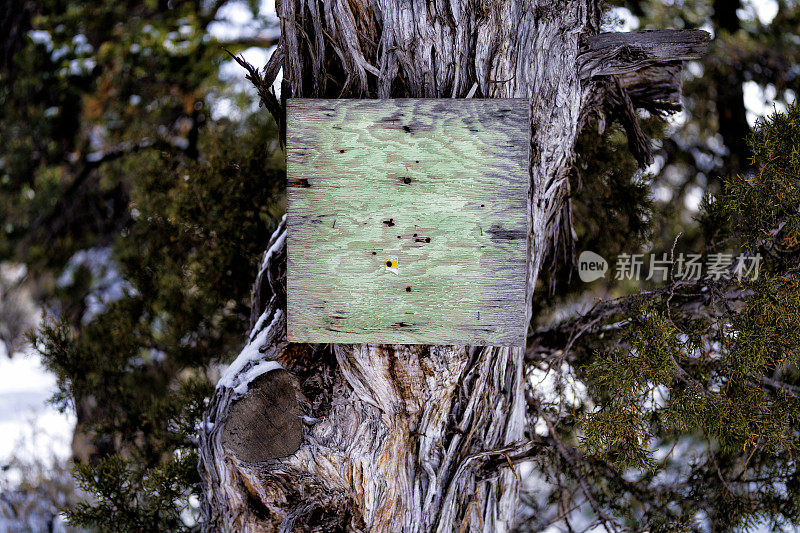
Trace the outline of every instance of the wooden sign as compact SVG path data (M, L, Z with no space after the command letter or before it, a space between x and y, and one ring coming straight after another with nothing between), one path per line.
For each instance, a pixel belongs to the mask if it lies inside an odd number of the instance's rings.
M287 107L287 331L288 341L326 343L524 345L526 336L525 307L528 243L528 203L529 105L525 99L432 99L332 100L289 99Z

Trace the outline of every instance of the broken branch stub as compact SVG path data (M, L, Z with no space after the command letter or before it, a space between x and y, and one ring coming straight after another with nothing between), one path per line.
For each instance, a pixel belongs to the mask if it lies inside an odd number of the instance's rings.
M248 387L248 391L239 399L234 401L221 438L223 447L238 460L253 463L262 462L291 455L299 449L302 441L303 431L302 413L297 398L298 389L294 379L288 371L277 369L258 376Z

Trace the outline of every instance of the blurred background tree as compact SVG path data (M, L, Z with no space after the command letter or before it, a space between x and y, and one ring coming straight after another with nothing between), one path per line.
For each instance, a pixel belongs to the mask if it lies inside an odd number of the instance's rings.
M609 127L598 140L597 130L584 132L571 178L578 251L591 250L616 255L622 248L632 254L632 244L644 245L658 254L671 249L676 235L683 234L675 248L676 253L698 250L706 244L706 236L694 219L699 210L703 196L719 191L723 178L752 170L752 154L747 140L756 119L795 101L800 85L800 4L791 0L606 0L604 26L606 30L626 31L668 28L699 28L712 33L711 47L702 60L691 62L684 71L683 112L668 118L666 124L640 111L641 125L654 141L654 163L643 172L637 172L633 159L624 149L627 140L618 127ZM563 284L570 274L568 269L559 271L558 278ZM571 292L562 284L556 292L569 297ZM585 287L573 280L571 286L580 291ZM653 203L642 202L643 195Z
M275 126L250 89L225 74L231 63L223 47L235 52L270 47L277 34L266 3L226 0L149 0L144 2L0 0L0 262L26 266L24 287L45 312L45 322L31 340L60 382L55 403L76 412L78 421L72 446L80 481L90 498L68 514L76 524L132 530L192 528L191 508L197 497L193 434L204 402L215 382L217 367L239 351L249 319L249 293L260 255L283 209L283 164ZM582 137L571 179L577 251L590 249L608 258L623 252L670 250L679 231L683 233L674 251L697 251L713 244L715 222L697 223L702 194L720 192L725 178L752 170L752 151L746 142L759 104L769 100L779 106L794 99L800 83L800 5L790 0L609 0L608 28L703 28L715 35L710 54L689 67L684 86L685 111L665 126L643 114L642 126L655 140L655 163L644 173L638 171L619 127L609 125L600 136L596 128ZM567 265L542 282L555 288L537 292L536 327L545 327L601 296L621 296L643 287L606 280L588 289L574 277ZM536 484L568 459L559 455L530 480L536 490L529 499L532 530L569 516L571 483ZM583 360L558 368L554 388L561 401L584 382L594 353L586 349ZM8 302L13 291L4 290L1 331L5 344L16 347L27 324ZM569 403L575 416L553 418L566 441L589 399ZM247 13L246 31L231 31L225 19ZM605 486L609 501L620 486Z
M26 266L24 285L45 312L43 325L30 340L59 380L55 403L78 414L72 449L81 484L91 498L68 515L75 524L120 530L177 530L192 524L192 503L196 506L196 464L193 436L198 413L217 379L217 366L239 350L249 319L249 293L261 253L283 210L283 164L274 124L239 77L230 77L231 53L271 47L275 33L268 11L257 2L197 1L96 2L3 0L0 12L0 211L0 261ZM4 306L4 342L16 348L25 329L10 305Z
M771 113L774 107L785 111L787 103L795 101L800 87L800 45L797 38L800 27L800 5L793 0L699 0L689 1L645 0L610 0L608 20L629 29L682 28L701 28L713 34L711 47L706 57L687 68L684 83L684 111L672 119L656 144L655 162L649 170L652 177L651 187L656 203L653 242L668 250L679 231L684 234L675 251L684 251L701 246L703 241L696 224L691 223L693 214L697 212L703 195L719 191L722 179L752 170L752 153L747 141L756 118Z
M800 340L797 281L800 258L797 246L798 165L800 109L794 106L800 80L800 4L792 1L716 1L622 0L607 2L606 26L618 29L701 28L714 35L708 55L684 69L684 111L661 126L641 112L641 125L654 140L654 163L644 172L638 172L618 128L609 127L599 139L594 131L584 131L571 178L576 251L593 250L609 260L612 274L617 254L723 253L756 252L764 257L759 283L716 284L707 280L687 285L606 278L588 286L577 279L570 263L543 280L556 288L551 294L541 289L535 297L541 308L527 349L533 390L529 398L535 432L548 447L529 466L524 531L538 531L551 527L566 530L593 525L607 529L666 531L794 531L800 520L800 476L793 458L798 444L798 344Z

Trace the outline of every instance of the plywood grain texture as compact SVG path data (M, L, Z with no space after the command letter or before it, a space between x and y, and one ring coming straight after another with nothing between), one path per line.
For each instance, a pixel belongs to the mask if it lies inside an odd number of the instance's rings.
M528 201L529 103L522 99L461 100L449 99L327 100L289 99L287 107L287 335L292 342L347 343L512 345L524 346L526 330L525 313L528 242Z

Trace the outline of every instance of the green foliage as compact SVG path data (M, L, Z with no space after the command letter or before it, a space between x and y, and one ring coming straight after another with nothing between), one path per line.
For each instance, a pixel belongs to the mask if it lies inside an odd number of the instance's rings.
M731 176L725 179L719 201L709 205L709 219L732 231L744 245L769 253L771 257L784 256L800 249L800 185L797 180L800 175L800 107L791 104L786 113L776 113L760 121L753 133L751 139L755 161L758 165L758 171L752 174Z
M578 138L576 149L577 158L569 174L572 221L579 252L589 250L608 258L638 249L652 236L654 204L648 175L638 169L637 162L627 147L627 138L623 129L617 125L610 126L600 135L594 123L585 129ZM539 275L542 284L551 288L534 293L534 318L543 316L541 310L582 293L586 287L574 274L573 258L564 256L563 242L555 250L555 268L544 268ZM654 122L644 124L651 134L659 132Z
M800 474L793 459L800 451L800 287L800 259L792 227L797 214L800 137L793 125L800 116L799 108L791 105L786 114L776 114L759 122L750 140L757 166L753 174L729 177L718 195L707 202L704 223L709 227L716 223L711 249L729 249L736 244L764 255L758 279L709 279L680 283L625 298L613 318L615 326L605 335L604 344L583 369L595 407L580 418L582 450L590 457L619 470L638 472L637 482L646 486L659 477L674 480L654 499L682 509L681 515L697 513L696 502L704 501L703 511L711 524L724 524L725 528L748 529L766 520L778 525L800 524ZM674 448L687 446L687 436L698 450L689 464L683 453L671 458ZM639 527L656 527L650 518L620 512Z
M137 181L131 193L131 217L114 244L114 258L127 289L125 296L108 304L102 312L87 319L83 299L66 300L61 319L44 325L34 340L44 360L58 378L60 391L54 399L62 408L71 405L80 411L87 398L100 407L94 409L83 430L94 432L96 442L122 442L108 449L136 459L129 468L149 467L143 481L160 474L186 490L190 479L180 478L183 472L162 464L163 459L192 449L196 423L213 388L210 364L237 351L249 319L249 287L257 269L258 259L280 208L282 174L278 159L263 147L275 135L271 126L245 139L225 129L209 143L206 163L187 161L164 154L141 154L119 164L121 172L137 172ZM170 519L170 512L154 505L157 498L143 494L125 512L133 531L139 521ZM74 510L75 524L92 522L102 526L101 518L109 508L86 504ZM91 275L78 269L70 287L91 285L78 274ZM105 463L81 466L84 476ZM132 486L147 493L153 485L143 482Z
M71 525L108 531L130 532L157 531L190 531L179 513L192 511L186 502L186 480L197 478L197 458L195 454L188 454L171 459L159 469L147 469L137 462L126 460L117 455L106 457L93 466L77 465L74 472L80 488L95 495L97 503L81 502L65 511L66 519Z
M207 31L223 2L151 1L136 3L47 0L31 5L33 35L23 36L11 72L0 72L0 258L25 263L40 283L39 300L53 315L32 340L58 378L57 404L78 413L78 431L90 444L76 474L92 498L66 511L73 524L102 530L171 531L190 527L183 514L197 494L193 434L215 377L214 364L238 351L248 319L247 300L258 258L282 208L282 172L274 125L261 116L229 120L211 118L215 98L240 98L218 76L223 44L240 51L239 43L218 43ZM647 132L661 140L653 181L638 174L621 130L610 126L602 136L590 127L580 137L577 162L570 178L578 246L609 258L651 243L653 253L669 250L679 230L684 234L675 251L751 251L763 254L762 275L756 282L703 282L644 292L604 319L601 333L572 347L569 374L556 385L560 399L582 382L589 388L563 407L543 404L541 413L556 417L556 433L537 464L548 483L568 479L563 491L550 493L549 506L563 512L582 483L591 486L597 504L612 513L629 530L673 531L746 529L767 521L776 527L800 524L800 476L796 467L800 405L798 246L800 223L798 107L763 121L744 148L743 114L742 81L774 88L780 100L800 91L798 47L794 41L800 15L798 3L780 1L778 15L766 26L756 19L725 23L722 6L736 14L736 2L617 0L637 14L641 28L713 26L716 37L710 54L685 74L684 92L688 118L662 130L653 119L642 121ZM543 308L585 291L562 270L554 276L558 297L537 293L535 307ZM697 225L684 201L699 189L712 192ZM72 260L86 250L100 253L104 269ZM756 173L749 172L749 151L755 156ZM575 453L560 454L556 439ZM610 284L602 288L618 292L629 288Z
M709 29L713 35L710 48L701 60L686 63L683 75L683 113L674 117L661 133L655 135L655 162L651 184L655 198L651 219L654 224L650 251L659 255L671 251L676 235L682 233L674 252L695 252L709 245L718 224L706 225L693 218L703 211L697 209L697 200L705 193L716 194L721 191L725 181L752 172L752 152L747 141L750 130L744 96L745 89L749 89L747 103L760 103L762 95L770 107L774 103L778 106L791 103L800 92L800 78L796 74L800 58L800 49L795 41L800 17L800 3L783 0L766 3L756 3L737 0L701 0L683 1L643 0L606 0L606 7L624 10L634 29L694 28ZM773 19L762 21L756 14L769 13L768 7L778 10ZM610 23L613 18L610 12L605 19Z
M648 176L638 170L636 161L627 148L627 138L623 129L613 125L600 136L594 128L589 127L580 135L578 151L579 156L573 168L571 182L575 227L581 247L611 257L631 250L646 242L653 230L652 217L653 204Z
M274 123L264 112L251 113L253 94L243 99L239 90L220 78L220 63L229 58L222 45L237 53L248 41L220 42L208 32L226 2L97 2L49 0L29 5L32 33L22 34L14 64L0 73L0 257L25 264L38 285L38 300L49 316L31 340L59 381L54 403L77 414L76 473L91 498L66 512L75 525L115 531L175 531L185 527L181 512L198 493L194 437L205 399L212 393L218 364L239 351L249 322L249 292L265 245L283 209L283 160ZM227 118L219 112L219 101L246 101L245 107L230 106ZM247 4L257 13L258 2Z
M112 172L103 162L124 159L138 151L160 150L196 160L202 157L198 135L210 118L209 97L232 91L219 77L220 62L228 57L221 44L240 51L240 43L219 43L207 30L225 3L165 2L128 3L49 0L37 3L31 14L32 34L25 36L11 73L0 78L0 139L0 211L5 214L0 234L0 257L11 257L44 271L61 266L73 253L116 235L129 214L128 199L136 175Z

